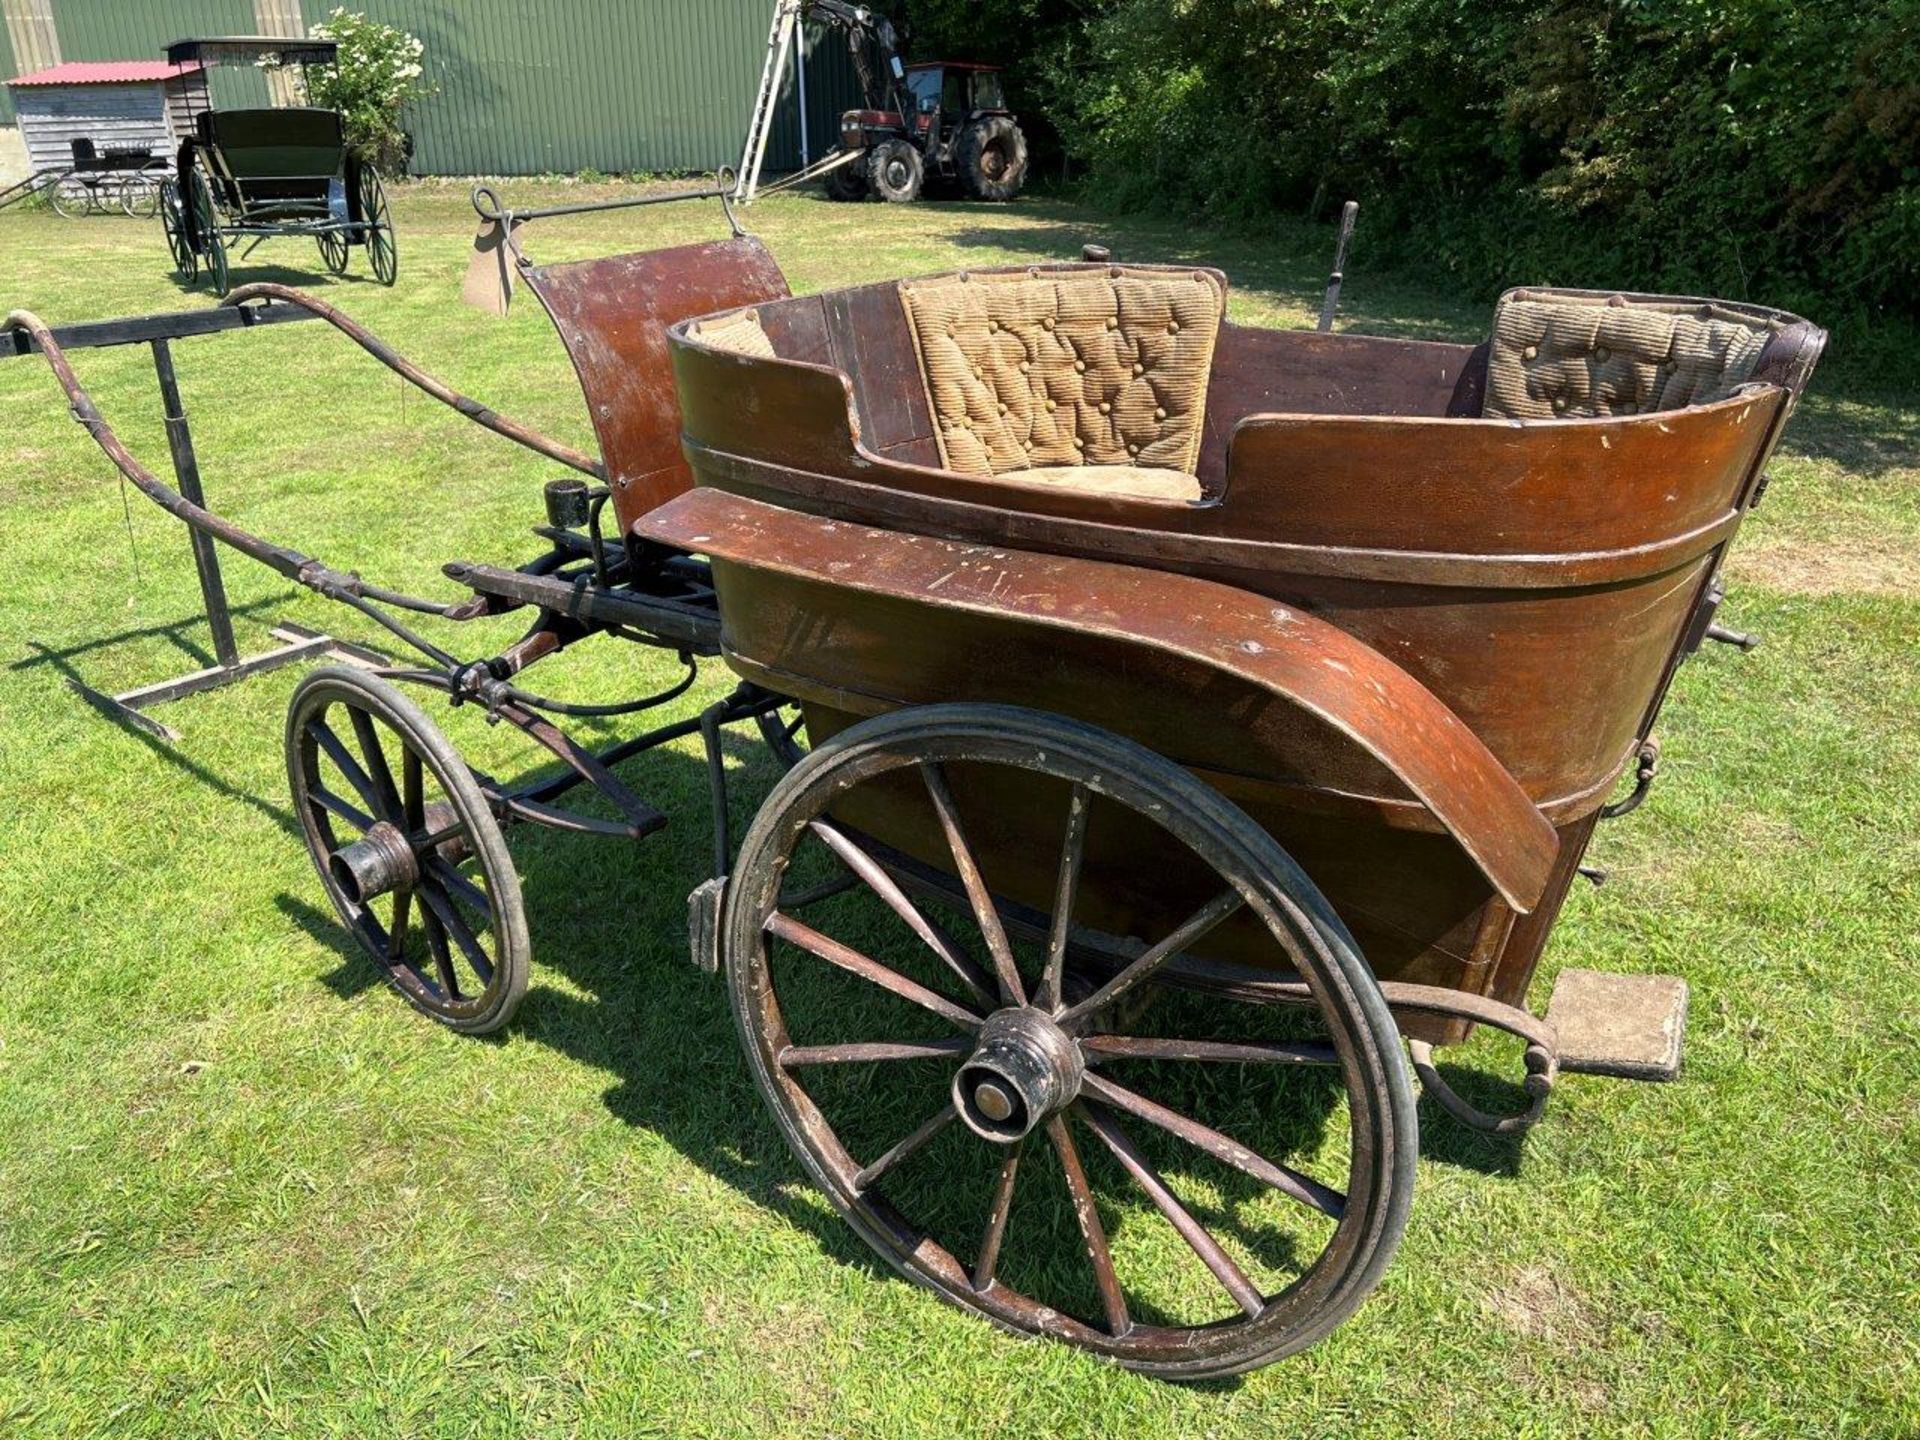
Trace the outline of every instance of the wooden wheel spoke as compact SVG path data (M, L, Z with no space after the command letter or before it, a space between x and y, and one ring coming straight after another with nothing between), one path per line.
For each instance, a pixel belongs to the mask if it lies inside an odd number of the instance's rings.
M811 1046L786 1045L777 1056L778 1064L788 1069L810 1066L922 1059L951 1058L968 1053L972 1043L960 1036L951 1039L919 1042L852 1042Z
M447 1000L458 1001L465 999L461 992L444 928L431 907L423 907L421 915L422 925L437 972L441 989Z
M395 785L387 757L372 716L357 707L349 706L349 715L374 788L373 802L383 818L405 829L405 822L398 791Z
M1269 1161L1226 1135L1090 1071L1083 1080L1084 1093L1170 1132L1223 1162L1337 1221L1345 1214L1346 1196L1287 1166Z
M973 1289L983 1291L993 1283L1011 1209L1018 1166L1024 1146L1023 1142L1009 1147L1004 1156L980 1249L972 1274Z
M1109 1035L1084 1037L1082 1048L1096 1055L1109 1058L1259 1064L1339 1065L1338 1053L1331 1044L1310 1043L1225 1042L1205 1040Z
M1072 789L1065 834L1062 845L1044 968L1033 1000L1037 1008L1050 1011L1059 1008L1067 943L1083 859L1090 795L1085 786L1076 783Z
M1064 1011L1058 1019L1064 1027L1078 1024L1149 979L1170 960L1203 937L1242 907L1245 901L1237 890L1229 888L1201 907L1169 935L1147 950L1091 995Z
M314 805L363 832L370 828L375 823L372 817L324 786L310 783L307 788L307 797Z
M964 887L992 959L1002 1004L1013 1006L1026 1004L1025 991L1006 932L990 893L961 828L956 807L943 770L937 763L923 760L919 768L954 861L956 872Z
M473 930L455 908L451 900L442 893L434 881L424 878L417 890L428 914L432 915L440 927L456 944L481 982L487 985L494 975L492 961Z
M325 753L345 778L367 809L377 815L381 813L381 802L371 778L324 719L316 718L309 723L309 730L321 751ZM371 827L370 819L363 828Z
M402 782L402 828L410 833L418 829L424 822L424 788L422 759L408 746L403 749Z
M926 1144L958 1116L954 1106L950 1101L906 1137L856 1174L853 1181L855 1193L865 1192L891 1170Z
M1265 1298L1237 1263L1186 1208L1122 1128L1117 1119L1097 1104L1087 1103L1081 1109L1083 1120L1102 1140L1162 1214L1248 1316L1257 1317L1265 1307Z
M889 873L846 834L827 822L814 820L808 828L914 932L952 970L973 997L984 1005L993 1006L992 981L958 945L912 902Z
M768 933L786 941L901 998L932 1012L960 1028L970 1031L979 1029L981 1017L932 990L799 921L776 910L769 917L765 926Z
M1131 1329L1131 1322L1103 1227L1077 1150L1062 1118L1055 1114L1046 1121L1047 1134L1058 1155L1107 1319L1109 1334L1119 1338Z
M404 963L408 930L412 907L412 893L404 890L396 894L394 902L394 915L389 931L388 953L392 963Z
M492 913L491 902L485 890L477 883L440 855L428 853L424 858L427 872L453 897L460 900L481 914L490 917Z

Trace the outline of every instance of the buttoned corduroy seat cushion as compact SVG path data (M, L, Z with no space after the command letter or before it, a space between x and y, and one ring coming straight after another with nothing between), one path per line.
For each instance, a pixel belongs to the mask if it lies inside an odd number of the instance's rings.
M1166 501L1198 501L1202 490L1196 477L1209 373L1224 306L1222 281L1213 272L1090 267L1082 269L973 274L903 282L898 289L918 358L942 463L962 474Z
M759 358L776 358L776 350L762 326L757 309L749 308L702 320L689 327L689 334L702 342L727 351Z
M1516 290L1503 296L1496 310L1489 352L1484 416L1519 420L1589 418L1667 410L1723 400L1748 380L1779 325L1768 318L1705 302L1641 299L1620 295L1569 296Z

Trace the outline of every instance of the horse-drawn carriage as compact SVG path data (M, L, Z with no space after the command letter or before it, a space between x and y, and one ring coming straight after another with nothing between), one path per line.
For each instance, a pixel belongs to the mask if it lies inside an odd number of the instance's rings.
M701 733L715 800L713 877L693 893L694 958L724 972L751 1071L789 1144L850 1224L884 1259L949 1300L1001 1324L1172 1378L1228 1375L1291 1353L1328 1333L1360 1303L1390 1259L1408 1215L1417 1144L1412 1068L1455 1114L1502 1131L1536 1119L1558 1070L1554 1030L1523 1008L1536 965L1596 823L1645 792L1660 701L1712 622L1721 563L1826 337L1805 321L1745 304L1583 291L1510 291L1478 345L1248 329L1225 320L1226 279L1212 269L1084 262L963 273L791 297L771 255L736 229L732 239L673 250L540 267L518 254L518 219L494 212L494 240L549 311L580 378L600 448L598 461L527 430L426 376L320 301L250 285L227 298L247 310L320 312L386 364L481 423L583 474L546 487L548 552L518 571L454 562L451 602L400 595L245 533L166 487L125 450L86 399L52 332L29 315L10 319L17 349L42 349L77 413L129 479L198 529L373 617L427 663L314 672L297 689L286 735L295 808L321 881L344 921L396 987L424 1012L462 1030L497 1028L528 982L526 915L503 830L516 823L643 838L667 823L611 767L669 740ZM603 630L677 652L688 678L626 707L570 705L521 688L531 663ZM510 786L470 769L400 685L429 688L522 729L562 763L554 776ZM1519 1112L1500 1121L1447 1089L1431 1048L1488 1025L1523 1042L1528 1078ZM569 740L549 716L636 711L684 691L701 656L722 655L740 684L698 713L597 752ZM727 831L726 726L751 722L785 769L736 850ZM467 659L395 611L469 623L531 610L535 622L514 644ZM1165 1218L1199 1263L1169 1280L1133 1222ZM610 802L615 819L556 803L584 782Z
M391 216L379 172L348 146L340 113L312 106L195 109L193 133L179 145L175 173L160 186L159 208L170 252L181 281L192 282L204 270L217 296L229 293L230 247L245 240L240 259L270 237L312 238L328 271L345 274L354 248L364 248L372 275L386 286L397 279L397 248ZM277 68L335 63L338 46L332 41L259 36L184 39L167 46L166 58L176 66L268 63Z

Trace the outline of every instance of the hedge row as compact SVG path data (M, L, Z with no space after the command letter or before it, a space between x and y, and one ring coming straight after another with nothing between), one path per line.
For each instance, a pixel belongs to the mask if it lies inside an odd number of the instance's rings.
M965 48L1011 64L1024 111L1035 113L1092 188L1114 202L1226 219L1321 211L1352 194L1368 207L1368 244L1482 294L1515 280L1687 289L1808 308L1832 326L1920 316L1920 0L1019 0L916 0L909 13L919 53Z

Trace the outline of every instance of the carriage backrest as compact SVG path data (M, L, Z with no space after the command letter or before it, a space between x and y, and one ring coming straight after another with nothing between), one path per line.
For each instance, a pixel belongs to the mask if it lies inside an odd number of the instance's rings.
M522 274L553 321L574 366L586 400L622 533L641 515L691 487L692 476L681 450L679 405L665 332L667 327L693 317L786 297L786 280L765 245L750 236L728 240L575 262L529 267Z
M766 314L721 315L688 327L688 336L707 346L764 358L822 359L849 374L864 441L881 453L971 476L1186 503L1202 498L1199 471L1209 380L1224 310L1225 278L1218 271L1181 267L1070 264L968 272L847 291L841 302L808 318L784 307Z
M252 181L326 180L342 174L345 158L345 139L340 115L332 110L309 107L212 111L198 117L203 130L201 139L213 149L224 171L243 186Z
M1496 308L1487 357L1483 416L1520 420L1590 418L1671 410L1723 400L1744 384L1762 380L1783 385L1797 398L1825 337L1814 326L1781 312L1716 300L1589 291L1520 289L1505 293Z
M909 320L946 468L969 474L1003 474L1038 467L1130 464L1190 473L1197 467L1207 381L1224 306L1224 277L1213 271L1084 266L1065 270L973 273L900 283L900 298Z

